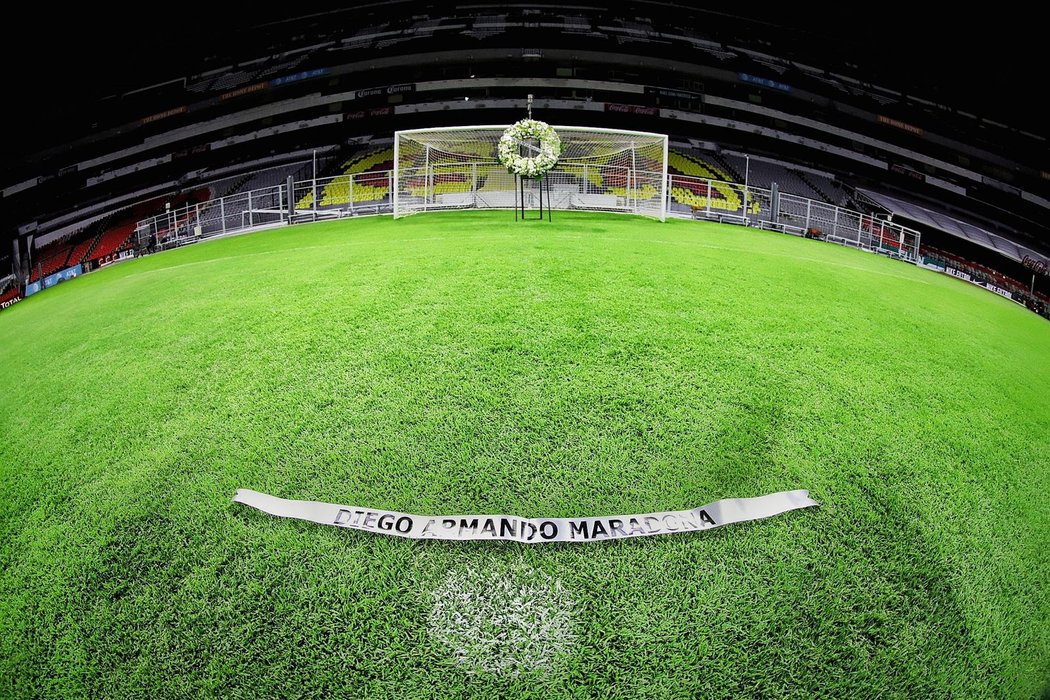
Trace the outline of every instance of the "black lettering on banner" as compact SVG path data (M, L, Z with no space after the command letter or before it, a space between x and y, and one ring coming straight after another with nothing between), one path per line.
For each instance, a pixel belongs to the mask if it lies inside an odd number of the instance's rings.
M391 535L448 540L500 539L531 543L565 540L590 541L703 530L733 523L763 519L788 511L819 506L803 489L774 493L755 498L727 499L689 510L601 517L532 519L506 515L490 515L420 516L382 510L372 510L328 503L287 500L246 489L239 489L233 500L272 515ZM328 514L330 520L318 519L318 512ZM730 512L722 517L721 510L728 503Z
M508 536L516 538L518 530L517 524L517 520L513 518L502 518L500 526L500 537L506 537Z
M684 531L699 529L691 513L683 513L680 520L681 529Z

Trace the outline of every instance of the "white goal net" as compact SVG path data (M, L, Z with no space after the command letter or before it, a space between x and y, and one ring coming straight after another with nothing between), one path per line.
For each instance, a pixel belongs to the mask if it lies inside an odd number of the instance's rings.
M521 184L497 159L497 144L507 126L471 126L399 131L395 133L393 211L395 218L421 212L469 208L516 208L536 209L539 205L540 187L544 188L545 205L555 210L597 210L639 214L664 220L666 215L667 135L653 133L578 127L553 126L562 143L562 153L557 165L545 175L546 183L536 180L524 180Z

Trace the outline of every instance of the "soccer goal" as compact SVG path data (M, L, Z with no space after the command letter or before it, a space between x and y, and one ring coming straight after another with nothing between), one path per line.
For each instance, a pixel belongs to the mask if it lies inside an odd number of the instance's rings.
M393 210L395 218L421 212L471 208L534 208L538 207L541 182L537 180L525 180L520 188L516 177L500 164L497 155L497 143L507 127L496 125L407 130L395 132ZM667 185L667 136L663 134L596 128L553 126L562 143L562 153L556 166L544 176L550 195L549 208L556 210L595 210L638 214L664 220L666 215Z

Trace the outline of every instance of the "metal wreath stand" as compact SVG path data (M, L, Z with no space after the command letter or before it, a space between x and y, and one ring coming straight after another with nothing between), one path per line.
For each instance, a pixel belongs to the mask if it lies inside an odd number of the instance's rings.
M546 209L548 221L552 221L551 208L550 182L547 177L539 176L539 215L538 220L543 220L544 216L544 190L546 190ZM524 181L528 179L516 174L516 178L518 187L516 193L515 221L519 221L519 208L521 221L529 220L526 216L524 196Z
M525 178L515 173L516 184L515 197L515 221L522 220L527 221L524 196L525 192L524 181L532 178ZM544 190L546 190L546 208L548 221L552 223L550 185L550 180L543 175L538 178L539 182L539 215L538 220L544 220ZM532 119L532 111L533 95L529 94L527 100L528 118Z

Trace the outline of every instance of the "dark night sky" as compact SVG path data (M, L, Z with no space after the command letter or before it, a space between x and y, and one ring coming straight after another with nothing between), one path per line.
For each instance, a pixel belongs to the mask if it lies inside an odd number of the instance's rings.
M996 10L973 15L949 10L936 17L911 16L886 4L869 3L816 10L795 6L762 12L741 4L731 10L775 23L810 28L817 42L826 34L833 43L847 37L860 65L874 64L891 75L899 75L926 86L930 99L963 106L994 119L1044 133L1050 131L1029 102L1044 92L1046 59L1042 55L1046 40L1033 18L995 3ZM8 22L2 48L11 127L9 137L34 134L39 115L91 107L91 99L185 74L186 57L213 54L231 30L278 16L274 10L181 3L166 16L157 16L156 5L138 15L85 3L47 18L47 22L21 25ZM63 142L60 134L47 133L47 141Z

